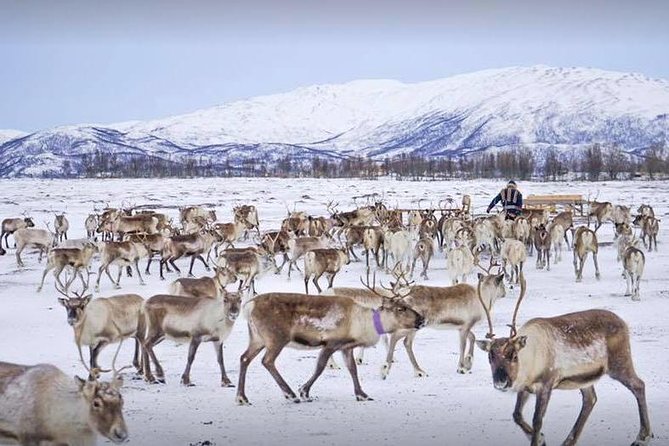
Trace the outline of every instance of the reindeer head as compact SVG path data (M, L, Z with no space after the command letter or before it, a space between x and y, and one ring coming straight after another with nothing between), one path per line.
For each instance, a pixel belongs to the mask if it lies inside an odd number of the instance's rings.
M215 278L220 290L224 291L225 287L229 284L236 282L236 275L228 268L224 267L214 266Z
M65 297L63 298L58 298L58 302L66 309L67 315L67 321L70 326L76 326L81 320L86 307L89 303L92 297L91 294L84 296L85 288L81 293L74 292L75 297L71 297L66 291L59 288L56 283L56 290Z
M116 376L109 382L100 382L94 374L86 380L75 376L75 381L81 394L89 405L89 418L94 429L102 435L117 444L125 441L128 437L128 433L122 411L123 407L123 400L120 390L123 384L123 380Z
M25 225L26 223L26 227L33 227L35 226L34 221L32 217L25 217L24 220Z
M518 376L519 364L519 352L526 346L527 336L518 336L516 329L516 319L518 310L526 291L526 282L523 274L521 272L520 279L521 292L515 307L508 337L496 338L494 334L489 309L483 302L481 298L481 290L482 284L479 280L478 291L478 295L485 310L489 326L489 331L486 336L489 340L477 340L476 343L479 348L488 353L488 358L492 373L494 387L499 390L506 391L513 388L515 382Z
M401 299L391 298L384 298L382 306L377 310L380 315L380 321L386 332L392 332L403 329L419 329L425 326L426 321L423 316L412 308Z
M241 302L241 292L223 292L223 303L225 311L229 320L234 322L240 314Z

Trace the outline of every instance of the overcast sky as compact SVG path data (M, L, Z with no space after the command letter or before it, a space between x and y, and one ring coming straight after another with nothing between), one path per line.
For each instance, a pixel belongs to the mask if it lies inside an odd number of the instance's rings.
M73 123L106 123L169 116L248 97L285 91L314 83L338 83L361 78L383 78L414 82L482 69L519 65L582 66L643 73L651 77L669 78L669 0L598 0L558 1L466 0L458 1L398 0L156 1L54 1L0 0L0 127L29 131Z

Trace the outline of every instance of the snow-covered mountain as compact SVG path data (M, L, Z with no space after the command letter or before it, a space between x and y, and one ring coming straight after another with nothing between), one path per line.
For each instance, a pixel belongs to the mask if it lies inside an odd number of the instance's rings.
M10 129L0 129L0 145L10 140L18 138L27 135L27 133L22 131Z
M480 71L434 81L410 84L387 80L366 80L337 85L322 85L300 88L291 92L249 99L159 120L108 125L86 125L55 128L15 138L0 145L0 175L6 176L38 174L47 170L57 170L65 159L76 169L77 161L86 153L107 152L123 156L152 156L178 161L191 157L234 162L250 158L274 160L287 156L300 160L313 157L338 158L359 155L379 158L405 153L439 156L489 149L521 147L540 149L547 147L572 148L597 142L616 143L628 151L641 150L653 143L669 143L669 81L660 79L651 79L640 74L612 72L595 69L534 66Z

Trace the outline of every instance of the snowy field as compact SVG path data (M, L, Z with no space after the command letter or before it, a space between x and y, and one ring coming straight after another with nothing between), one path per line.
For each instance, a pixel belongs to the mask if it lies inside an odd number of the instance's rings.
M385 351L382 345L367 352L365 365L359 367L363 388L375 401L356 403L347 370L327 370L313 388L314 402L296 405L285 401L279 389L258 359L250 366L246 392L254 406L240 408L234 403L235 389L219 387L219 370L212 347L202 346L194 363L191 377L196 386L187 388L178 383L187 357L187 346L165 341L155 349L166 370L167 385L149 385L126 376L125 413L132 445L246 444L379 445L383 444L458 445L492 445L529 443L511 418L515 395L494 390L486 357L477 348L471 375L456 375L458 332L427 329L420 331L415 342L416 357L429 377L415 378L403 346L399 346L392 372L385 382L379 375ZM325 214L325 203L334 198L342 211L353 207L352 197L372 193L383 194L390 205L415 206L420 198L426 206L450 195L459 200L462 193L472 194L475 213L480 213L503 183L496 181L448 182L416 182L290 179L209 179L199 180L0 180L0 217L7 218L30 212L39 227L53 220L53 211L66 211L72 226L69 238L84 237L83 218L95 208L125 203L153 205L178 219L178 206L198 204L215 207L220 221L232 221L232 206L244 203L257 205L262 230L277 228L288 206L319 215ZM579 193L626 205L652 204L660 222L659 253L647 253L646 271L642 280L640 303L623 296L625 285L613 246L606 245L600 250L601 281L595 281L592 260L585 266L583 283L575 283L570 251L550 272L535 270L532 257L525 268L529 291L519 315L520 323L532 318L594 308L610 309L620 315L630 326L633 355L638 375L645 381L655 445L669 444L669 329L669 261L667 221L669 210L669 183L661 182L573 183L558 184L520 183L522 193ZM12 248L0 261L0 360L26 364L45 362L57 365L68 373L84 376L64 309L58 305L51 274L41 295L35 292L42 269L35 253L24 254L25 268L17 269ZM624 445L633 442L640 426L634 396L620 384L605 376L597 385L598 401L581 438L582 445ZM566 436L580 410L581 397L578 391L555 391L543 425L548 444L559 444ZM285 350L276 365L295 391L311 374L317 352ZM240 318L223 350L229 376L236 384L240 355L247 346L246 323ZM146 286L138 286L136 278L122 278L123 292L137 292L146 298L166 291L169 281L160 282L155 264ZM258 282L258 291L302 291L303 283L299 274L288 282L285 269L282 276L267 275ZM507 297L496 303L495 325L497 334L506 333L518 290L508 290ZM335 285L357 286L364 264L352 262L335 280ZM443 254L439 252L431 268L429 285L448 285ZM599 231L600 242L612 242L613 230L610 222ZM130 363L132 342L124 343L119 362ZM110 283L103 277L101 296L115 294ZM101 365L108 365L115 348L107 348L101 356ZM487 331L482 323L474 327L478 339ZM198 276L206 273L199 261L194 269ZM532 402L526 406L526 419L531 419Z

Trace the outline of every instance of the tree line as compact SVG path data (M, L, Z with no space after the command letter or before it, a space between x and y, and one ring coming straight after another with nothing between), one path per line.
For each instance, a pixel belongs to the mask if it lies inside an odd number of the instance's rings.
M639 153L629 153L614 145L594 144L578 150L560 150L551 148L535 151L529 149L489 150L456 155L434 157L415 154L404 154L379 160L362 157L353 157L340 159L316 156L305 159L297 159L287 156L272 161L251 157L240 161L214 156L184 156L173 159L141 154L114 154L101 151L66 160L59 171L51 171L44 175L51 177L79 177L152 178L175 177L305 177L328 178L359 178L372 179L384 176L391 176L399 180L429 180L495 178L513 178L523 180L561 181L574 179L595 181L634 178L665 178L669 176L669 151L659 143Z

